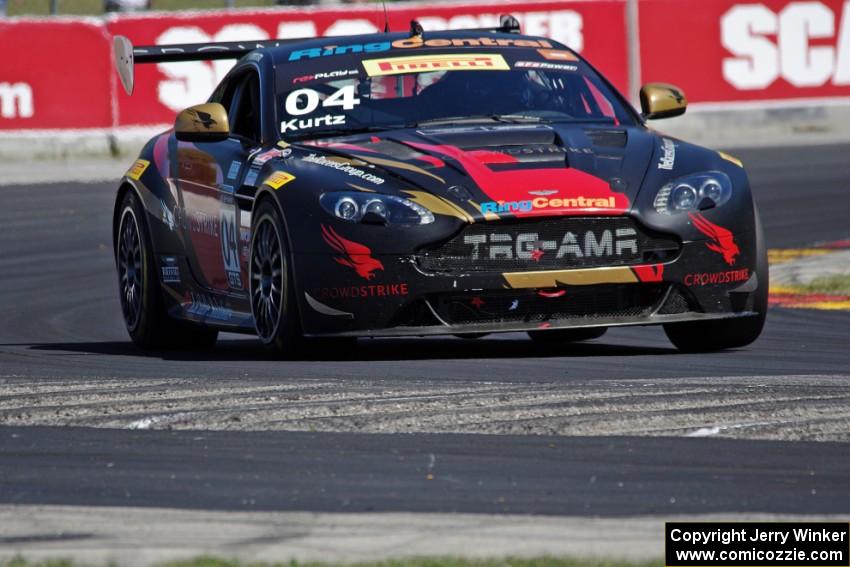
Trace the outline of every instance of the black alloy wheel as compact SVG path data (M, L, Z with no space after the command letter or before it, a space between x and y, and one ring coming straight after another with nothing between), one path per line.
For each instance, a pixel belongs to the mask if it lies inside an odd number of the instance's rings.
M289 356L295 353L301 340L297 313L291 281L291 272L286 238L282 218L276 207L270 200L266 199L259 204L255 212L252 234L249 281L249 287L251 306L256 332L264 346L284 356Z
M218 330L169 317L164 306L150 238L145 219L145 211L134 191L126 191L121 199L120 218L115 236L115 257L119 283L119 298L126 327L133 342L142 349L205 349L215 345Z
M144 273L142 250L139 227L133 208L128 206L123 211L119 227L117 247L117 263L119 279L121 307L128 330L132 333L138 326L142 316L142 289Z

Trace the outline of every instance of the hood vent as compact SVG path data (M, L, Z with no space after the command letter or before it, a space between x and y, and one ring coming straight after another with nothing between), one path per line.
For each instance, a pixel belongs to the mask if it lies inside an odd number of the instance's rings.
M627 141L627 133L623 130L605 130L593 129L584 131L595 147L618 148L622 148L626 147Z

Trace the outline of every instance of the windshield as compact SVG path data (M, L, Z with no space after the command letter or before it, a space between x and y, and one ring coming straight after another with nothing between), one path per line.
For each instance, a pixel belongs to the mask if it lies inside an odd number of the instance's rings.
M424 55L385 55L379 58L372 54L343 55L280 66L277 71L277 103L281 119L280 132L285 140L406 127L479 122L510 123L593 122L605 124L634 124L634 117L605 83L570 51L558 50L511 48L495 50L478 49L473 52L433 50Z

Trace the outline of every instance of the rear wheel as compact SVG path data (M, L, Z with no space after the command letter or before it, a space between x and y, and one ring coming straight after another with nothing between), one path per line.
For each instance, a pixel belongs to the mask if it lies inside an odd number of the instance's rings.
M565 329L561 329L537 331L529 331L528 335L538 345L549 347L554 347L563 345L569 343L590 340L602 337L607 331L607 327L595 327L593 328Z
M755 217L756 251L756 277L758 286L754 292L753 308L758 314L750 317L711 321L678 323L664 325L664 331L671 342L682 352L707 352L741 347L751 344L760 336L765 322L768 305L769 283L769 269L763 232L757 211Z
M255 210L252 234L250 269L250 283L251 305L257 335L265 347L283 356L292 356L303 342L301 337L291 273L288 249L281 215L271 201L263 200Z
M133 342L142 349L169 348L209 348L215 344L218 331L171 318L167 315L160 293L150 238L145 221L144 210L136 194L129 190L123 197L120 208L120 218L115 247L116 264L118 273L121 308L127 330Z

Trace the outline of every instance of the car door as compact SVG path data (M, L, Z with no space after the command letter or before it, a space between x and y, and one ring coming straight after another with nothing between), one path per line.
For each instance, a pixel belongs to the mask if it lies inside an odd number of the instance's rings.
M259 77L256 69L249 67L229 80L219 101L227 108L231 135L225 140L207 143L195 143L179 142L177 151L178 171L178 190L186 217L183 227L190 265L196 278L203 287L213 291L243 294L247 288L247 282L243 240L248 239L235 193L245 173L247 160L261 145L261 118L260 114Z

